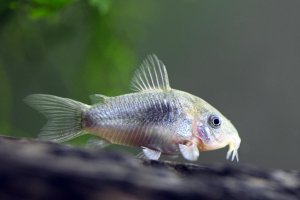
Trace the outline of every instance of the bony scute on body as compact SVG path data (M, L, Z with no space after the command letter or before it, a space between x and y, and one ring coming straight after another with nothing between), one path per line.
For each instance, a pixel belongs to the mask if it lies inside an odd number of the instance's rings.
M167 71L164 64L154 55L149 55L144 61L139 69L137 69L133 78L131 86L135 92L114 97L108 97L103 95L97 94L91 96L92 105L88 105L71 99L44 94L33 94L26 97L25 102L42 113L48 118L48 122L41 130L39 137L44 140L49 140L59 142L63 142L85 134L90 134L95 135L108 143L139 147L141 147L146 158L157 160L162 154L171 155L181 154L187 160L194 161L198 159L200 151L207 151L222 148L228 145L229 149L227 155L227 159L238 160L238 150L241 140L237 131L230 121L211 105L202 99L186 92L173 89L170 86Z

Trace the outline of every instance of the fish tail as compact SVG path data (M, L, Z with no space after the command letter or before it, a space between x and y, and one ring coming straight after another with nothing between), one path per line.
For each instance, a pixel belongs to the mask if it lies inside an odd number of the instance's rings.
M48 120L47 124L42 128L40 133L39 138L43 140L49 140L57 142L64 142L72 139L84 134L84 127L82 122L82 118L83 114L90 106L71 99L58 97L57 96L42 94L34 94L27 96L24 100L27 104L37 110L45 116Z

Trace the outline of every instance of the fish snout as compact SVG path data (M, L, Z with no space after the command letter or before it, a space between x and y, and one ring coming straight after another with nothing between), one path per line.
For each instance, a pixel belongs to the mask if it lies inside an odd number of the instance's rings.
M229 148L227 152L226 159L229 160L234 161L235 158L237 162L239 161L238 150L240 146L241 140L239 136L237 135L236 137L231 139L228 144Z

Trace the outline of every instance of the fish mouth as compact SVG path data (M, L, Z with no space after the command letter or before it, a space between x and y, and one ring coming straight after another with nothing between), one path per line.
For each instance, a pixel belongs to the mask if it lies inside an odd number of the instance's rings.
M238 163L239 161L238 151L240 144L241 140L242 139L238 138L234 140L233 140L228 143L229 148L226 155L226 159L229 160L234 161L235 158Z
M239 161L238 150L240 146L241 140L237 132L230 135L226 135L221 137L217 137L212 133L210 131L206 126L198 126L197 128L196 137L198 141L198 147L200 151L209 151L218 149L226 147L228 144L229 148L226 156L227 160L235 161L235 158L238 163Z
M226 159L229 160L234 161L235 159L238 163L239 161L238 150L240 146L241 139L238 137L236 138L232 138L226 141L222 142L212 142L207 144L200 140L201 141L199 145L199 149L202 151L209 151L218 149L226 147L228 144L229 148L226 155Z

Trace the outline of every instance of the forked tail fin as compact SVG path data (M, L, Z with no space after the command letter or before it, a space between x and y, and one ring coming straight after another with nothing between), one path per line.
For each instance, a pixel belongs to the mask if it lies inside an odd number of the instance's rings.
M47 117L48 121L46 125L42 128L40 133L39 138L43 140L49 140L59 142L64 142L70 140L83 134L82 116L85 110L89 109L89 105L84 104L71 99L58 97L57 96L42 94L34 94L27 96L24 100L26 103L40 112Z

